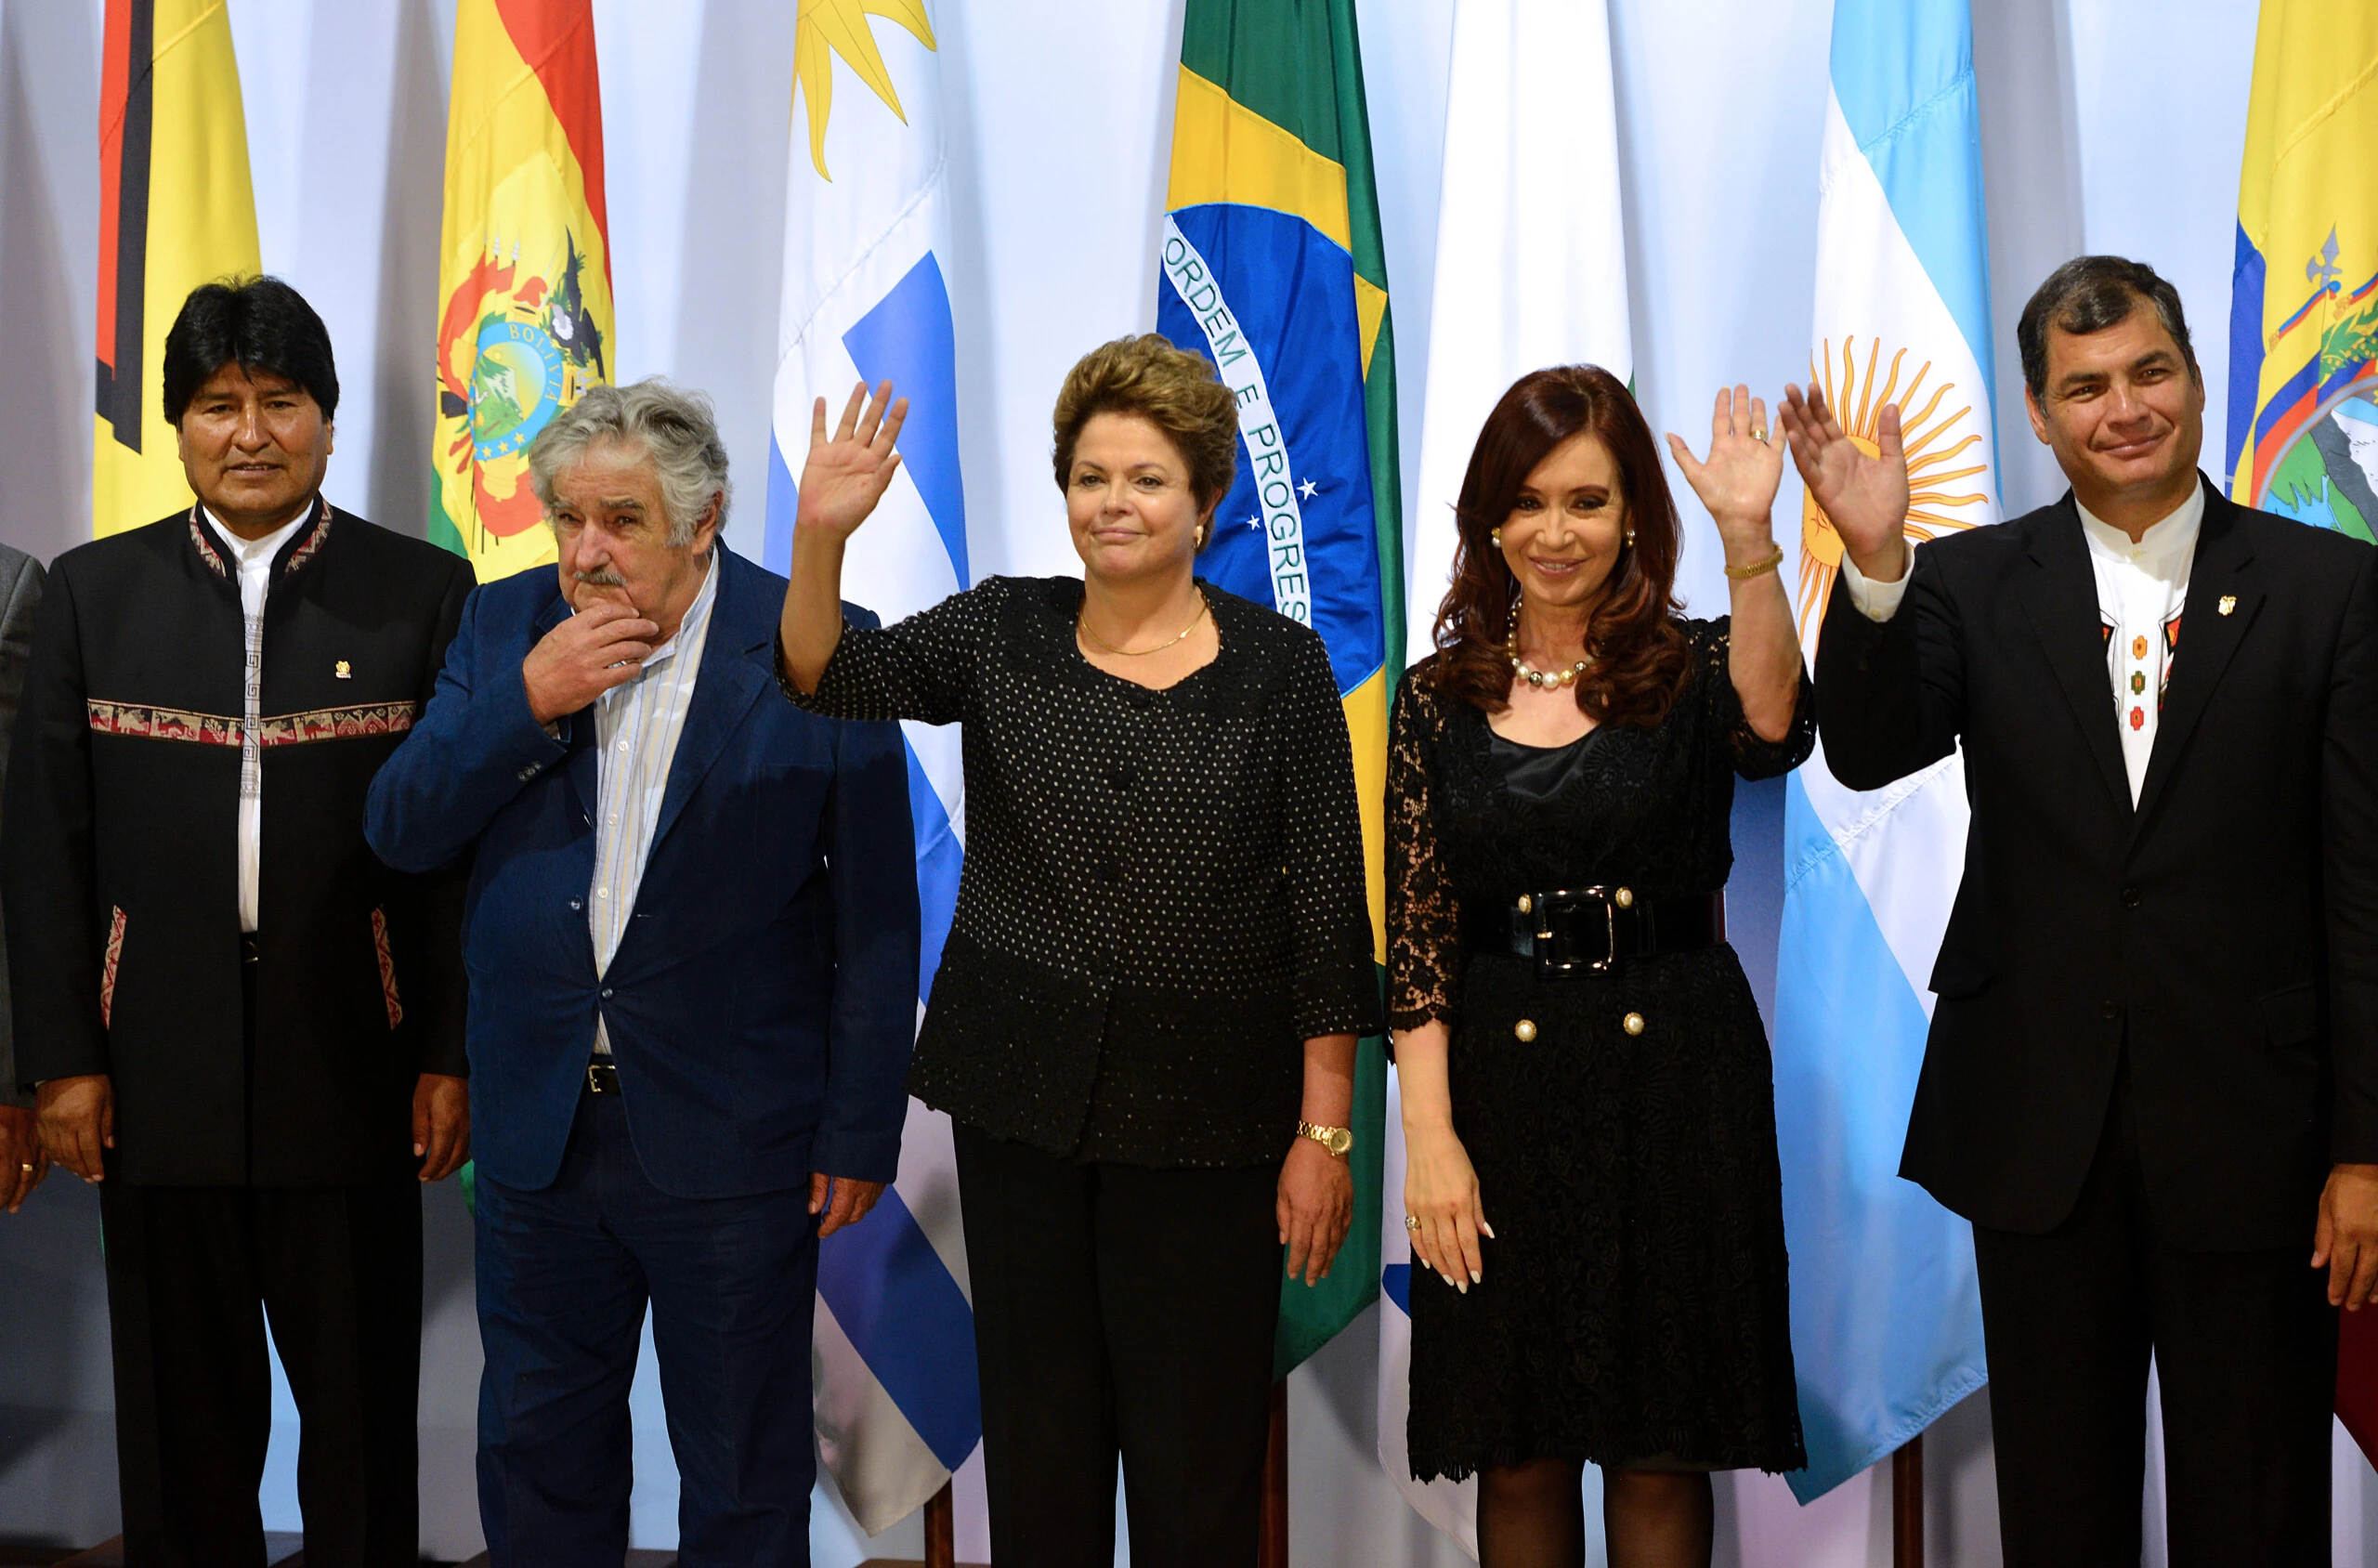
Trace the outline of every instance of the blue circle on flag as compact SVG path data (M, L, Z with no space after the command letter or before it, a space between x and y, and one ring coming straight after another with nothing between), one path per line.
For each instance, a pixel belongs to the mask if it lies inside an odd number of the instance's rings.
M499 320L484 325L477 337L469 395L469 418L476 459L482 463L518 452L544 427L561 405L565 368L560 349L542 324Z

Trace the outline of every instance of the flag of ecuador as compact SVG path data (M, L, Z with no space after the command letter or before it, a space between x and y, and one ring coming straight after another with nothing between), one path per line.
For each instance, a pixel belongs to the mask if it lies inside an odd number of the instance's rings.
M1384 956L1383 809L1387 699L1403 668L1401 545L1392 328L1352 0L1187 0L1158 290L1158 329L1177 344L1209 355L1238 399L1243 459L1198 567L1211 581L1316 628L1326 644L1350 723L1362 809L1375 936ZM1343 1251L1320 1287L1290 1282L1284 1294L1276 1365L1281 1374L1325 1343L1377 1294L1378 1180L1385 1058L1378 1041L1364 1041L1358 1070L1353 1156L1358 1210Z
M2378 9L2364 0L2262 0L2241 185L2231 321L2228 444L2232 495L2237 501L2369 539L2378 528L2378 184L2371 161L2378 149Z
M610 380L613 330L599 89L591 0L458 0L441 244L430 538L469 557L481 582L555 559L555 546L528 478L524 450L558 410L573 402L586 386Z
M2263 0L2259 18L2241 187L2231 321L2228 447L2233 500L2370 540L2378 529L2378 187L2371 162L2378 144L2378 12L2364 0ZM2334 1410L2367 1455L2378 1459L2378 1313L2342 1314Z
M242 103L230 29L222 0L106 0L99 123L100 216L98 293L94 534L100 537L153 521L191 503L174 428L164 421L162 377L163 340L189 292L206 281L261 270Z

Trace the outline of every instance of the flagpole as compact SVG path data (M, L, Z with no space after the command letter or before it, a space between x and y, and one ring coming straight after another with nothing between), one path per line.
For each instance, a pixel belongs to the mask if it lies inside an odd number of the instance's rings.
M1259 1541L1258 1568L1288 1568L1287 1384L1285 1377L1273 1384Z
M951 1483L947 1483L927 1501L924 1510L924 1568L956 1568L954 1543L954 1502Z
M1923 1436L1919 1433L1892 1454L1891 1462L1893 1524L1893 1568L1924 1568L1924 1541Z

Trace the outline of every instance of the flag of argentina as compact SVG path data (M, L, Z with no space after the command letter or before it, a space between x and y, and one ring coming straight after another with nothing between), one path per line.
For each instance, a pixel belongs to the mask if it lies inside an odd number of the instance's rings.
M1878 792L1854 793L1834 780L1820 751L1787 782L1783 913L1775 1016L1776 1105L1791 1271L1793 1335L1809 1467L1789 1479L1805 1503L1900 1446L1985 1379L1970 1228L1896 1173L1929 1021L1928 975L1962 872L1967 810L1958 756ZM1984 209L1968 0L1837 0L1832 27L1831 82L1823 159L1810 374L1850 435L1871 454L1881 409L1900 405L1914 500L1907 530L1914 542L1997 520ZM1802 645L1812 660L1843 547L1823 514L1804 503L1798 594Z
M778 365L775 385L764 564L781 572L789 566L798 471L809 445L814 399L824 396L835 419L855 383L891 380L910 403L900 442L905 460L881 506L850 543L843 595L892 623L970 584L964 496L959 461L952 312L944 269L949 255L937 38L921 0L826 0L804 7L798 28ZM817 1415L821 1453L856 1520L875 1534L927 1501L980 1440L973 1327L947 1118L911 1101L897 1180L867 1221L821 1244L818 1280ZM954 908L964 830L958 729L905 725L922 928L920 1008L934 973Z

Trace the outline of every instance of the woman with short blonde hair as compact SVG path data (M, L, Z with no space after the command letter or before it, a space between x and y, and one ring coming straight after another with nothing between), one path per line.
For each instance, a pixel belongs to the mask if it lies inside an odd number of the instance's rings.
M1043 1568L1112 1562L1115 1463L1125 1467L1133 1559L1145 1568L1253 1562L1282 1267L1317 1281L1345 1238L1353 1202L1348 1163L1355 1038L1380 1027L1350 740L1327 653L1312 630L1196 579L1194 565L1235 472L1236 404L1208 361L1151 334L1103 345L1073 367L1055 405L1053 464L1083 578L990 579L888 629L848 628L838 608L843 548L891 482L904 403L859 388L830 438L821 399L804 476L780 643L783 687L795 702L833 716L963 723L968 845L955 913L918 1042L909 1089L953 1117L976 1335L994 1556Z

